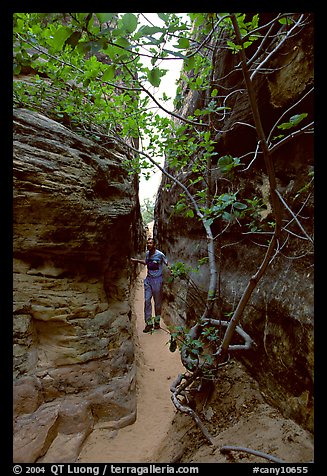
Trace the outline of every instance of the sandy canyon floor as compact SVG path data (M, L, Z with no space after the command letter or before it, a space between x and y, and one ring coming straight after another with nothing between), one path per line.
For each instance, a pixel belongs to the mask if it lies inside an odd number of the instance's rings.
M85 442L77 462L104 463L110 462L123 463L173 463L177 462L212 463L247 463L251 462L272 463L269 460L243 452L231 452L223 455L219 449L225 445L242 446L271 455L289 463L308 463L313 461L314 457L313 437L291 420L283 418L276 409L267 404L260 393L256 382L251 379L238 362L233 362L225 368L222 382L217 387L214 400L206 407L201 416L214 438L215 444L210 446L190 416L176 411L170 397L170 386L180 372L186 371L181 363L179 353L169 351L169 333L163 321L160 329L150 334L144 334L143 305L143 285L144 271L139 276L135 291L134 311L135 315L136 329L137 385L138 393L137 416L135 423L119 430L114 430L104 423L99 423L94 429Z

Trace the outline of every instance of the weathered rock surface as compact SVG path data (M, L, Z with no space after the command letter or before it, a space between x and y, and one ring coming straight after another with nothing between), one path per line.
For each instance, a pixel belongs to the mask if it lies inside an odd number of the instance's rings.
M313 323L313 245L308 237L313 235L313 199L310 176L313 166L313 142L310 134L300 136L277 149L273 156L278 188L289 208L283 206L283 226L288 225L280 244L281 248L272 261L271 265L255 290L242 317L241 325L256 342L251 350L238 355L259 383L267 401L280 409L286 418L291 418L308 430L313 431L313 370L314 352ZM280 53L267 64L275 72L255 77L254 85L264 129L267 134L280 116L286 121L292 114L306 112L312 120L313 54L312 25L309 18L299 37L288 40ZM247 95L237 91L226 104L232 108L224 122L215 127L222 132L216 146L218 157L227 154L242 158L243 165L233 178L213 176L213 189L219 194L225 192L237 192L240 200L256 196L266 205L266 209L258 220L258 230L272 219L267 174L262 158L253 159L257 139L250 128L243 124L254 124ZM216 220L213 230L217 245L216 250L219 278L218 299L215 316L224 319L234 311L249 280L256 272L264 256L267 242L262 239L263 235L251 233L237 224ZM205 231L196 220L172 213L172 207L178 201L181 190L164 176L157 200L155 229L160 247L172 263L180 261L194 268L208 255ZM191 275L199 290L179 280L165 286L165 316L169 323L190 326L202 315L209 277L207 268L203 266ZM241 76L229 73L238 59L226 51L218 56L213 77L218 85L222 84L230 92L240 86ZM201 102L198 92L187 90L182 111L186 115L194 112ZM177 176L182 181L193 173L185 167ZM296 108L289 108L298 101L300 105ZM295 213L299 217L298 224L294 218ZM168 190L164 187L168 182L171 186Z
M19 109L14 111L14 200L13 204L14 234L14 461L27 463L36 461L71 462L76 459L81 445L97 421L114 421L123 426L135 419L136 404L134 350L129 297L131 280L129 257L139 252L144 242L139 209L137 182L130 179L122 164L127 157L117 144L107 149L84 138L39 113Z

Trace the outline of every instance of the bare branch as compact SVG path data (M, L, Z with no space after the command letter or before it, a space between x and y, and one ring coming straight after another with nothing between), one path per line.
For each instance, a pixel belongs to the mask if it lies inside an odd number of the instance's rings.
M240 170L240 172L247 171L251 166L256 159L259 153L261 153L260 149L259 151L260 145L261 144L257 143L256 149L254 153L254 157L253 158L246 168Z
M284 145L292 139L294 139L294 137L301 135L304 133L313 133L313 130L310 130L314 123L312 122L302 128L297 131L294 132L277 143L272 147L270 148L270 152L272 153L276 151L280 146Z
M270 132L267 137L267 139L268 143L271 139L271 137L272 133L277 126L285 115L290 113L290 111L300 104L309 94L313 93L314 89L315 88L312 88L294 104L285 111L284 112L275 123L272 128Z
M308 234L303 227L299 221L296 216L287 204L285 200L282 196L278 190L276 190L276 194L277 194L280 200L286 208L289 211L293 218L296 222L301 230L304 234L307 239L313 244L313 240Z
M254 54L247 62L247 66L249 69L251 65L260 54L263 50L263 47L266 41L269 37L272 30L276 21L277 21L283 16L279 14L278 14L275 19L271 20L270 22L251 31L251 35L255 35L263 29L269 27L268 31L266 33L263 37L260 44L257 48ZM243 41L246 41L247 34L243 39Z
M253 344L254 341L252 339L240 326L236 326L235 328L235 332L236 332L243 338L245 343L244 344L230 345L228 347L228 351L239 350L247 350L251 348ZM228 327L229 323L229 321L213 319L211 318L204 318L203 321L212 325L219 326ZM217 354L212 354L215 355Z
M289 31L287 31L285 35L272 51L267 55L266 56L263 61L259 64L250 77L251 81L252 81L254 77L266 62L276 53L290 36L291 36L295 29L297 29L303 18L303 14L302 14L299 19L293 26Z

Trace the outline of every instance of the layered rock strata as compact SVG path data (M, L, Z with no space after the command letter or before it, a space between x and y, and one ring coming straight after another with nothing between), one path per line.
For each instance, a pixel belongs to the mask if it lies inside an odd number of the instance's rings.
M14 296L14 461L26 463L39 461L50 462L75 462L82 443L97 421L113 421L117 428L135 421L136 411L134 348L130 296L131 279L129 257L142 249L144 241L139 208L137 180L131 180L122 163L129 158L117 144L106 148L76 134L62 125L38 113L18 108L14 113L14 153L13 166L14 188L13 206Z

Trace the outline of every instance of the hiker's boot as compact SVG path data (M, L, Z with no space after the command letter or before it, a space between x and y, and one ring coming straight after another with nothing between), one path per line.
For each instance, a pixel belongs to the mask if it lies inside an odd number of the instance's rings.
M144 333L148 333L152 332L152 328L153 329L152 325L147 324L144 329L143 331Z

